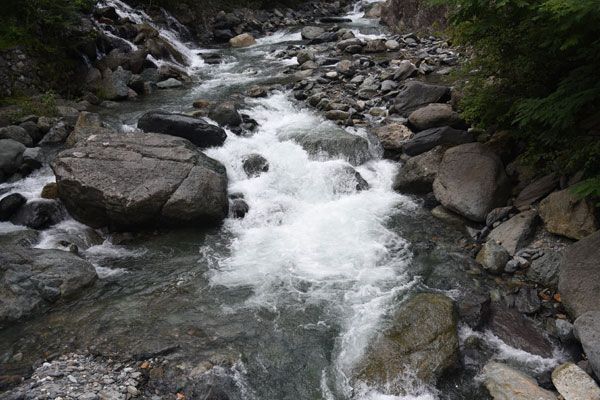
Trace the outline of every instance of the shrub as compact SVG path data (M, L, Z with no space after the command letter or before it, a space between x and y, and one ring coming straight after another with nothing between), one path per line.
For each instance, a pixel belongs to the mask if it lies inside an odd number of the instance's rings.
M463 113L471 122L482 127L495 127L512 130L527 146L526 159L537 166L565 173L584 171L589 180L583 184L585 194L600 193L600 106L600 8L598 0L433 0L450 6L451 33L457 42L472 48L474 56L465 68L467 81L464 88Z

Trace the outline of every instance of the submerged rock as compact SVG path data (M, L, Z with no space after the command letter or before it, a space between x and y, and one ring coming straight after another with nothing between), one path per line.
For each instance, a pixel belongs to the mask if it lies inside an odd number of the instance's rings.
M172 226L189 225L195 226L218 222L226 217L228 208L226 171L222 164L206 156L188 141L180 138L158 134L133 132L94 136L78 146L60 153L52 164L57 180L60 198L73 216L82 222L93 227L108 226L113 229L138 229L159 223Z
M564 253L560 267L558 287L563 304L572 317L576 318L584 313L588 311L600 311L600 269L598 263L600 259L600 231L599 231L569 246Z
M434 383L441 374L454 365L458 360L457 314L453 301L444 295L428 293L422 293L416 295L406 302L396 314L393 319L393 325L379 336L366 352L365 358L357 367L356 378L384 388L389 383L393 384L387 391L393 394L403 394L402 382L392 382L394 378L410 371L415 373L418 380L427 383Z
M269 163L264 157L259 154L251 154L244 159L243 164L243 168L248 177L255 177L259 175L264 172L268 172L269 168Z
M439 202L447 208L477 222L483 222L490 211L497 207L504 206L510 194L510 182L504 170L504 166L498 156L481 144L477 143L470 143L457 146L446 151L443 158L433 185L434 193Z
M359 136L351 134L341 129L335 129L322 133L295 133L288 136L293 140L300 144L307 152L313 156L320 157L322 156L334 158L341 158L356 166L362 164L371 158L371 154L369 150L369 145L367 140Z
M195 145L202 149L215 146L219 146L223 144L227 136L224 130L218 126L212 125L201 119L196 118L180 114L174 114L160 110L146 112L138 121L138 127L146 132L161 133L186 139Z
M4 247L0 253L0 324L19 319L28 315L59 300L79 293L81 289L93 283L97 277L94 267L88 262L71 253L58 250L25 249L15 245L14 247Z
M533 378L505 364L491 361L483 368L484 382L486 387L494 400L557 400L557 397L551 392L539 387L537 381Z

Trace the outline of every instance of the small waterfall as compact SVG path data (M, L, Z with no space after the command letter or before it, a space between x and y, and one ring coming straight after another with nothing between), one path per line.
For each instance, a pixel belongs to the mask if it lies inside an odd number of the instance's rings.
M187 37L191 36L188 30L174 17L165 10L161 9L168 26L160 26L147 14L144 11L133 8L121 0L101 0L98 4L105 7L110 7L114 8L118 16L122 19L127 19L136 24L146 24L158 31L159 38L163 40L182 56L183 64L174 60L157 60L149 55L148 59L159 65L170 64L176 65L185 69L190 73L204 65L204 61L198 54L198 50L193 48L189 44L182 41L181 34ZM99 24L99 28L109 37L119 41L125 44L133 51L137 50L138 46L126 39L118 36L113 33L103 24Z

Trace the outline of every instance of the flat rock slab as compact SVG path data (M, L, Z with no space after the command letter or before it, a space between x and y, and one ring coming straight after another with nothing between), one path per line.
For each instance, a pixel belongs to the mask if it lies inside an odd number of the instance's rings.
M450 96L450 89L445 86L427 84L419 81L408 81L400 89L395 101L394 110L403 116L407 116L412 112L431 103L438 103Z
M514 256L516 252L525 246L533 233L535 226L535 222L537 218L537 212L533 210L529 210L518 214L493 229L488 237L488 240L493 240L504 247L511 256Z
M195 226L219 222L226 217L228 208L226 171L223 165L200 152L193 144L184 139L166 135L137 132L123 134L117 133L93 136L83 142L79 142L77 147L61 152L52 164L57 180L59 196L69 212L78 220L92 227L108 227L115 230L136 229L162 224L170 226L191 225Z
M600 389L593 379L588 374L575 364L571 363L565 363L555 369L552 373L552 381L559 393L563 396L565 400L600 400Z
M573 318L577 318L584 313L590 311L600 311L600 231L599 231L573 244L566 249L559 268L559 277L558 288L562 298L562 303Z
M410 156L416 156L432 149L437 146L442 145L450 146L473 142L474 140L473 135L466 131L455 129L446 125L445 127L432 128L420 132L416 134L402 146L404 153Z
M484 383L490 394L494 400L557 400L557 397L551 392L540 387L535 379L505 364L494 362L490 362L483 368L484 379Z

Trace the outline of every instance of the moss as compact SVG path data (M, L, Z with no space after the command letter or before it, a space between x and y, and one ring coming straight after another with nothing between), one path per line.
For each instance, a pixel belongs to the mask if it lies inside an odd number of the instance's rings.
M25 116L34 114L40 116L54 117L58 115L56 100L56 95L51 90L42 95L36 96L29 96L17 95L0 99L0 106L5 106L10 105L15 106L15 111L9 114L9 119L11 123L15 123Z

